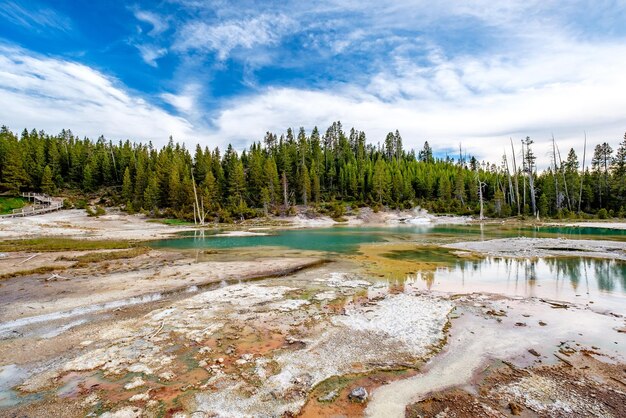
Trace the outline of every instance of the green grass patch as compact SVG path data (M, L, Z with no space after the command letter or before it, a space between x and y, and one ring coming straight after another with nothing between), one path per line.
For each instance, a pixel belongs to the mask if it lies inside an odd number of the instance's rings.
M19 197L0 197L0 214L8 214L12 213L13 209L19 209L25 206L27 201L26 199Z
M76 268L85 267L92 263L95 263L107 261L133 258L145 254L151 250L147 247L136 247L118 251L90 253L72 257L60 256L55 261L65 261L76 262L68 268ZM56 271L65 270L69 267L63 266L43 266L35 268L23 270L2 274L0 276L0 280L32 275L50 273Z
M442 263L453 264L461 259L452 251L446 248L425 246L414 249L406 250L393 250L382 254L383 257L395 260L411 261L427 263Z
M95 263L99 262L133 258L150 252L150 248L146 247L136 247L125 250L105 252L90 253L74 257L60 257L56 260L63 261L77 261L72 267L83 267L91 263Z
M65 270L66 268L62 266L43 266L37 268L17 271L0 275L0 280L3 280L18 277L38 274L42 274L49 273L55 271L61 270Z
M0 252L14 252L18 251L41 252L70 251L82 251L108 249L125 249L137 247L140 243L126 241L92 240L81 240L66 238L58 238L49 237L45 238L40 238L9 240L4 240L0 241Z

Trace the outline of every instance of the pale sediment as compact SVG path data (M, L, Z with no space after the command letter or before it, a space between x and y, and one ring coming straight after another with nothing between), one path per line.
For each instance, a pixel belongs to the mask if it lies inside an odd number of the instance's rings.
M581 240L554 238L508 238L480 241L462 242L442 245L443 247L462 251L474 252L486 255L515 258L560 257L568 257L575 256L622 260L626 260L626 242L590 240Z

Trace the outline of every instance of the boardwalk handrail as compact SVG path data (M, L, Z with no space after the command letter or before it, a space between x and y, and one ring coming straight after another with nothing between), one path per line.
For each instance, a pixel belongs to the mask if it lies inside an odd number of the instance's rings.
M28 192L30 193L21 193L21 196L30 200L32 197L33 201L37 200L41 202L52 203L53 203L54 199L48 195L39 193L34 193Z
M55 211L63 208L64 198L54 198L45 194L33 193L21 193L22 197L33 200L33 205L17 209L13 209L11 214L0 215L0 218L5 218L29 216L34 215ZM34 203L36 201L42 203Z

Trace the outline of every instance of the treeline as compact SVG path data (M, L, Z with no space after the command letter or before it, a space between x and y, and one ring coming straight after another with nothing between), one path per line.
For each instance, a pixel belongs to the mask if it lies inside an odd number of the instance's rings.
M18 136L3 126L0 131L0 191L14 195L22 191L39 191L49 194L106 196L110 204L119 204L129 212L142 211L201 222L234 220L270 214L294 214L296 204L340 217L346 207L405 208L420 206L437 213L472 214L500 217L515 215L564 216L585 212L605 216L626 214L626 134L615 155L607 142L595 148L591 165L582 170L573 148L562 162L555 144L553 161L549 169L537 174L531 139L527 138L499 164L479 163L474 157L436 158L427 141L419 152L404 149L400 132L390 132L382 143L376 145L367 142L365 133L354 129L344 131L340 122L335 122L322 134L316 128L309 134L302 128L296 133L289 128L283 136L268 132L262 142L256 142L239 154L230 145L225 151L198 146L192 151L171 139L166 146L156 150L151 144L106 141L102 136L95 141L77 138L67 129L57 135L25 130Z

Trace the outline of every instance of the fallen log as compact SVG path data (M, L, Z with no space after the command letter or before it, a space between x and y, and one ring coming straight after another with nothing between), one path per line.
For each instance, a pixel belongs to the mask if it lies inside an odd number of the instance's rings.
M554 356L558 359L565 363L566 364L571 367L575 367L574 366L571 362L559 355L555 353L554 352Z
M546 303L550 305L554 308L559 308L566 309L570 307L570 305L558 302L551 301L543 299L538 299L542 302Z
M41 254L39 253L37 253L33 255L18 263L15 265L20 265L25 263L29 261L39 255Z
M156 332L149 336L149 339L151 339L155 337L160 333L164 326L164 321L162 321L159 328L158 328Z

